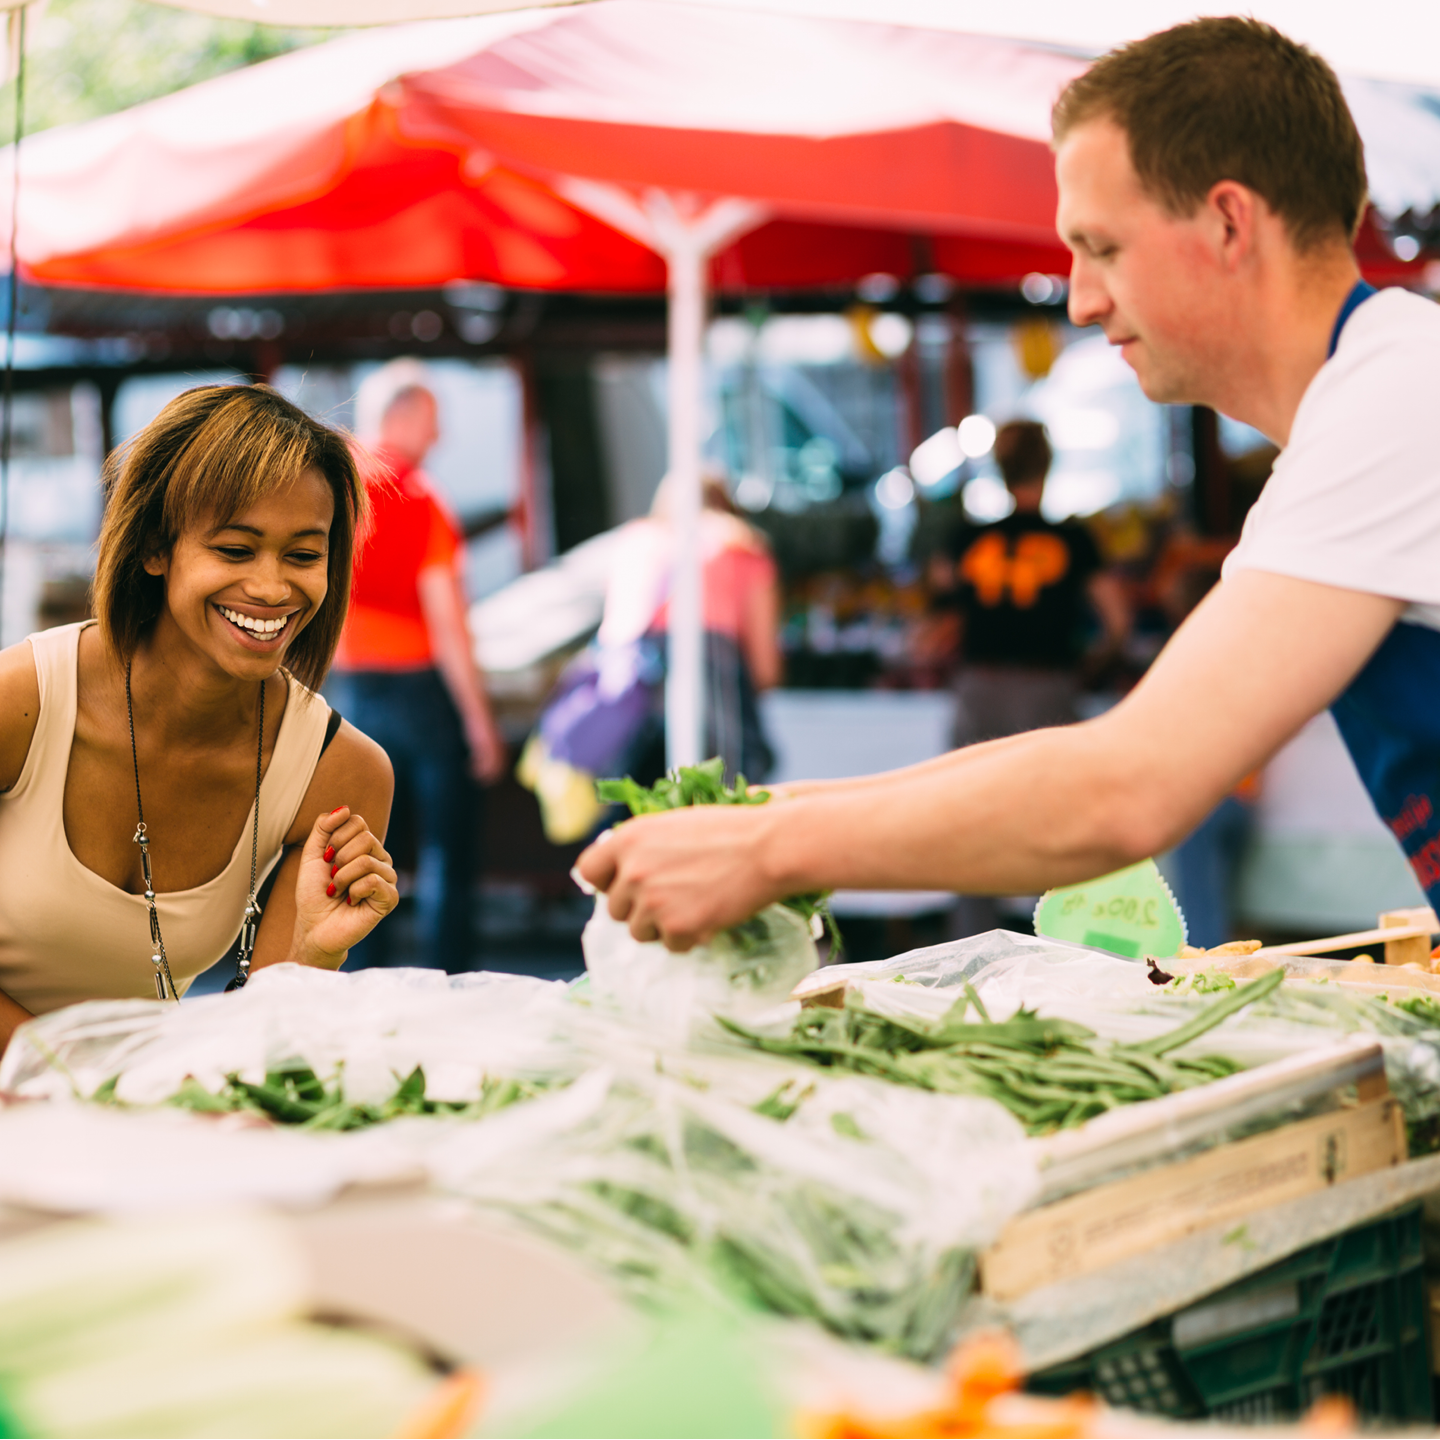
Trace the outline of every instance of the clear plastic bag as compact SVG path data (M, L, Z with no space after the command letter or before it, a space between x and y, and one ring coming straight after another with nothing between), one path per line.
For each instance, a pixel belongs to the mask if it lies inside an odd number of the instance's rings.
M744 924L685 954L670 953L661 943L635 941L625 924L610 917L604 896L599 896L582 940L593 1001L620 1014L664 1043L677 1044L714 1030L713 1015L749 1017L785 1000L797 982L818 966L818 953L807 922L786 906L770 905Z
M487 1075L526 1080L568 1079L582 1068L564 1034L569 1002L564 984L494 972L451 976L428 970L367 970L348 975L287 964L258 970L243 991L164 1006L141 1001L87 1001L25 1023L0 1061L0 1091L33 1099L89 1098L113 1080L115 1099L128 1104L160 1104L174 1096L188 1077L214 1093L232 1073L257 1084L270 1072L304 1066L325 1079L340 1071L347 1098L366 1103L383 1100L418 1066L424 1069L429 1099L459 1101L476 1099Z
M1123 1043L1149 1039L1188 1021L1216 999L1215 994L1177 993L1151 982L1144 962L1002 931L911 952L886 961L838 967L826 972L860 986L867 1005L928 1017L948 1009L956 988L970 981L994 1019L1005 1018L1023 1005L1045 1016L1083 1023L1103 1038ZM1287 974L1284 986L1233 1015L1176 1054L1207 1052L1222 1055L1247 1068L1293 1056L1348 1036L1373 1037L1383 1048L1389 1086L1401 1103L1410 1128L1411 1154L1440 1149L1440 1028L1414 1000L1434 995L1436 978L1417 972L1306 957L1234 956L1194 961L1243 983L1281 965ZM795 1011L789 1007L764 1018L777 1034L787 1030ZM901 985L875 983L898 979L912 983ZM1419 1014L1401 1008L1400 1000L1412 1005Z
M975 1256L1036 1190L1035 1167L1019 1125L992 1103L906 1091L858 1077L830 1078L800 1071L773 1096L770 1113L755 1113L753 1096L788 1069L720 1056L695 1058L678 1077L636 1059L629 1068L596 1068L562 1093L449 1135L428 1159L437 1183L582 1252L647 1301L722 1295L821 1323L836 1333L924 1359L938 1354L952 1336L969 1293Z

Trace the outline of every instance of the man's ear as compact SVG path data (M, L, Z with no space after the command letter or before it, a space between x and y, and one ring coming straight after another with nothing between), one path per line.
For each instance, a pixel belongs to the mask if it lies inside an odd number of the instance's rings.
M1231 266L1236 265L1251 252L1254 244L1259 198L1253 191L1238 182L1226 180L1215 183L1207 198L1207 206L1218 221L1221 229L1222 256Z

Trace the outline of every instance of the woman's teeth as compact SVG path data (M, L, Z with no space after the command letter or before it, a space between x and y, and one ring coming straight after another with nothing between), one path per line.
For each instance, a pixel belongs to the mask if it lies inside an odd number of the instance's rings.
M285 628L290 616L270 620L254 618L240 613L223 606L217 606L221 614L233 624L259 637L268 637Z

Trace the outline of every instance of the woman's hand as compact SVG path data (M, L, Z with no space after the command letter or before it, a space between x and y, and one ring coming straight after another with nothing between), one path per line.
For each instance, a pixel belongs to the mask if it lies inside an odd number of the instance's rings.
M396 874L388 853L361 816L352 815L348 807L342 807L317 819L303 847L296 883L296 920L290 958L300 963L335 968L342 963L349 949L367 935L397 904Z
M643 941L661 940L670 950L683 951L708 941L716 933L746 919L771 902L790 892L768 872L763 857L776 815L768 806L702 806L630 819L604 834L581 855L577 867L583 879L606 894L610 915L627 923L634 938Z

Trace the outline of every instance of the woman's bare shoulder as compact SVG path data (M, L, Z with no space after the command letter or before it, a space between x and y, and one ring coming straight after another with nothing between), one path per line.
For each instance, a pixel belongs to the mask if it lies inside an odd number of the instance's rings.
M286 843L301 843L312 827L316 817L343 805L362 815L377 835L382 835L387 824L393 793L393 771L388 757L382 747L348 722L343 720L332 741L320 757Z
M23 641L0 652L0 792L9 791L20 777L37 726L40 707L40 690L33 651L28 641Z

